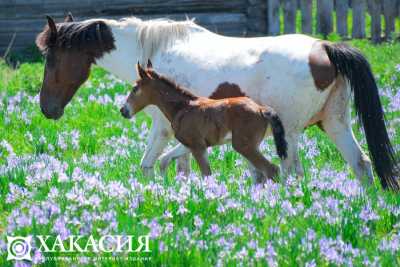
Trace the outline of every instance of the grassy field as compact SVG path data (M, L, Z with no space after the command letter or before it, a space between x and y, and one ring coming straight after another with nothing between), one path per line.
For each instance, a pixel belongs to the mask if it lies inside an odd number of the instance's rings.
M0 60L0 266L11 266L15 263L6 260L7 250L6 236L48 235L66 237L70 235L78 235L99 237L103 235L150 235L150 253L130 253L131 259L125 261L126 254L103 254L110 259L95 263L97 253L55 253L41 254L38 250L39 243L32 243L33 264L48 266L81 266L85 265L108 266L162 265L169 266L249 265L264 266L400 266L400 196L382 191L378 182L372 187L362 188L333 145L318 128L307 129L301 143L301 160L305 170L305 177L302 181L290 180L287 185L268 184L264 187L254 186L242 158L228 146L213 149L209 155L215 175L207 179L201 179L196 165L192 162L194 173L189 177L177 176L173 167L168 170L168 177L145 178L141 173L140 162L151 120L142 113L130 121L122 119L119 109L130 87L95 66L89 81L85 83L66 110L62 119L55 122L44 118L39 109L38 97L43 71L43 63L22 64L13 70ZM391 138L395 145L396 151L400 151L400 43L374 46L365 41L352 41L351 44L361 49L371 63L379 85L386 112ZM267 139L263 147L266 155L277 163L271 140ZM83 256L69 261L43 259L51 256ZM357 137L366 149L363 135L355 122L354 127ZM16 266L31 266L31 262L16 262Z

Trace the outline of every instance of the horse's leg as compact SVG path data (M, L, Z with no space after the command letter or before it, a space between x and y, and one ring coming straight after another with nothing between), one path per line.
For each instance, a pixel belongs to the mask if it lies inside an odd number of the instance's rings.
M163 151L172 135L172 131L169 123L163 115L159 112L152 112L152 127L149 136L147 140L147 144L145 152L141 161L141 167L143 172L145 176L150 177L154 177L154 165L156 161Z
M294 152L295 160L295 172L298 178L300 179L304 177L304 170L299 157L298 146L298 142L297 140L296 147Z
M190 153L185 153L176 158L176 169L177 173L181 173L186 176L189 175L190 171Z
M291 130L292 131L287 131L286 135L287 147L287 157L281 161L281 173L282 181L285 181L289 175L293 174L293 171L298 176L302 177L304 174L298 154L298 145L299 137L301 133L299 131Z
M186 147L180 143L179 143L171 150L170 150L162 155L160 158L160 171L162 175L165 175L170 162L176 159L185 155L190 155L190 150ZM184 175L187 175L189 173L184 173Z
M195 149L191 149L192 154L197 162L200 168L203 177L212 175L210 165L207 156L207 149L205 148L197 148Z
M368 182L370 185L373 181L373 175L372 171L371 162L368 156L361 150L360 146L355 138L352 130L351 125L350 119L342 120L344 119L339 117L333 116L329 116L329 118L322 121L323 129L335 144L341 153L343 157L353 169L358 180L363 181L363 177L365 174L368 178Z
M323 129L335 144L343 157L353 169L357 177L361 182L364 175L368 176L368 182L372 184L373 176L371 162L368 156L362 152L360 146L355 138L351 127L350 110L349 102L350 98L350 90L342 80L337 80L337 89L333 91L325 105L322 120L322 127Z

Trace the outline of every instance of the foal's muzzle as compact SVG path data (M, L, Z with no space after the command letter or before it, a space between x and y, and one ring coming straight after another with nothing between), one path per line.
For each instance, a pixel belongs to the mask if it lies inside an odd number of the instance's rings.
M125 118L130 119L131 117L131 116L129 108L125 107L127 106L125 105L120 109L121 115Z

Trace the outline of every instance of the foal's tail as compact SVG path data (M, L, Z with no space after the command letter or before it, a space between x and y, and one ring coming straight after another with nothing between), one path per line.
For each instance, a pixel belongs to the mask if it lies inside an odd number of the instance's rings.
M269 125L270 124L271 124L272 132L278 156L282 159L285 159L287 156L287 143L285 137L285 133L284 128L280 119L276 112L270 109L266 110L262 112L263 117L267 119Z
M398 166L395 157L395 153L389 139L385 124L385 118L380 100L376 83L369 64L365 57L356 49L342 43L333 44L327 43L323 45L330 60L335 66L337 72L348 79L353 93L356 112L360 123L363 127L374 167L383 188L389 188L398 191L400 188L398 180Z

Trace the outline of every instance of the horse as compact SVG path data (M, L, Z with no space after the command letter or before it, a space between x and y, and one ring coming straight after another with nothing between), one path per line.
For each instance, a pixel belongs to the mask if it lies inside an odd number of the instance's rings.
M239 96L229 98L215 99L225 87L217 88L217 91L213 93L214 99L196 96L166 77L159 74L153 70L151 62L149 60L147 69L143 69L138 62L136 66L137 77L139 77L121 110L122 116L129 119L149 105L154 105L163 113L170 123L175 137L187 150L191 152L198 164L203 176L208 176L212 174L207 155L207 148L225 143L227 139L231 139L233 148L251 163L263 176L257 178L256 183L262 183L267 179L276 180L278 175L278 167L270 163L258 149L266 134L266 130L270 127L274 138L276 149L280 158L284 159L287 155L287 146L283 126L276 112L271 107L259 105L239 92Z
M350 100L353 95L356 113L363 128L374 168L383 188L399 190L397 160L387 132L385 119L375 80L368 61L358 50L343 43L333 43L300 34L294 34L271 37L238 38L218 35L198 25L193 20L179 21L160 19L146 21L133 17L120 20L93 19L76 22L68 15L63 23L55 23L51 17L47 17L47 24L36 40L37 47L44 52L46 60L43 82L40 92L40 107L46 118L59 119L63 114L64 109L80 86L88 77L91 65L97 64L122 79L132 83L138 78L132 71L137 61L144 62L149 58L158 66L160 71L191 90L198 95L207 96L220 84L227 81L237 84L251 98L258 103L270 105L278 114L284 126L288 145L288 155L281 163L286 176L293 173L303 177L303 170L298 157L298 141L304 129L312 125L319 125L337 147L360 181L365 177L367 182L372 183L373 179L371 160L361 149L352 131L350 115ZM172 136L172 130L165 116L156 107L149 107L145 110L152 118L152 126L141 165L145 175L152 176L154 165ZM189 165L188 155L177 161L179 170L188 171ZM179 144L169 154L181 149Z

